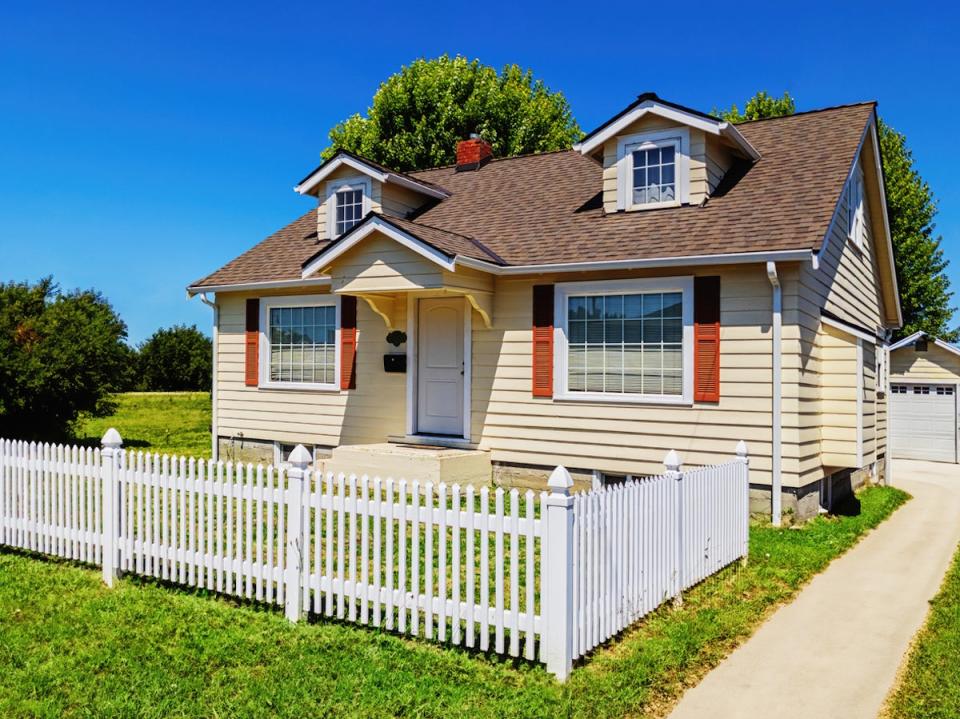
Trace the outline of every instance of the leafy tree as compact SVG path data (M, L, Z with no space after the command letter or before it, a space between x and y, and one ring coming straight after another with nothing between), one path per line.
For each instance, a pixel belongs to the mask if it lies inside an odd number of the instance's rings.
M781 98L776 98L764 91L759 91L746 102L745 109L742 114L734 103L729 110L721 111L714 110L714 114L717 114L727 121L735 123L761 119L791 115L797 111L795 101L787 91Z
M143 388L149 391L183 391L188 390L209 391L211 387L212 353L212 341L194 326L177 325L167 329L159 329L140 347L138 364Z
M0 285L0 436L28 439L65 439L71 424L82 411L102 416L113 411L110 394L117 390L125 368L126 327L108 302L96 291L61 292L49 276L34 285L13 282Z
M507 64L499 73L492 67L458 56L444 55L435 59L417 59L381 84L365 117L357 114L336 125L329 134L332 145L323 152L324 158L332 156L337 149L345 149L400 171L416 170L454 163L456 143L477 132L492 145L494 156L499 157L567 148L582 135L561 92L552 92L528 70Z
M880 120L878 124L878 134L887 200L887 204L904 324L894 337L899 338L922 330L950 341L957 341L960 331L949 327L954 310L951 304L952 293L946 270L949 262L943 257L942 238L934 234L937 205L930 188L917 171L904 135ZM787 92L778 100L761 91L747 101L745 113L740 113L736 105L718 114L732 123L787 115L795 113L795 101Z

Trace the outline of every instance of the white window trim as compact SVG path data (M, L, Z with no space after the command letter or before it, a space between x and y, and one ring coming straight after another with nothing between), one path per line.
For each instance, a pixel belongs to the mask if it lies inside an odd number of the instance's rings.
M685 128L673 128L666 130L629 135L619 138L617 144L617 209L628 211L673 207L689 203L689 130ZM673 141L677 145L675 173L676 200L656 203L634 204L632 200L633 192L633 172L632 151L647 143L663 146Z
M341 342L341 299L339 295L328 295L305 295L264 297L260 299L260 309L259 328L260 326L258 389L302 390L340 392ZM306 306L335 306L335 352L334 383L287 382L270 380L270 358L269 313L271 308L280 307L302 307Z
M864 181L864 172L859 161L849 180L847 190L847 238L859 249L864 249L866 240Z
M365 217L371 210L371 204L372 186L370 178L363 176L354 176L328 181L326 191L327 232L329 238L335 239L341 235L336 233L336 207L335 196L338 191L345 190L362 190L362 212L361 217Z
M693 276L680 276L674 277L564 283L555 284L554 313L554 400L585 402L598 402L627 404L693 405ZM592 295L621 294L632 292L682 292L682 395L675 396L617 393L569 392L567 371L568 361L567 318L568 298L572 295L588 294Z

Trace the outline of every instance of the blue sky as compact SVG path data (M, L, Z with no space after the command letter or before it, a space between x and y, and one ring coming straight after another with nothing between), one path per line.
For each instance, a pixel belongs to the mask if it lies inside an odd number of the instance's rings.
M552 88L564 91L581 126L590 130L645 90L703 110L739 103L759 89L793 93L801 110L877 98L883 118L907 135L920 170L941 202L938 220L954 286L960 289L960 143L953 139L952 120L960 115L960 11L955 4L805 3L801 12L772 2L654 4L480 3L447 8L435 3L275 3L237 3L5 3L0 10L0 281L33 280L50 273L64 288L96 287L109 298L129 325L131 341L139 343L159 327L184 322L209 330L209 310L195 299L187 303L184 288L306 210L310 202L291 191L296 181L315 165L334 122L367 107L379 82L415 57L458 53L497 66L511 61L530 68Z

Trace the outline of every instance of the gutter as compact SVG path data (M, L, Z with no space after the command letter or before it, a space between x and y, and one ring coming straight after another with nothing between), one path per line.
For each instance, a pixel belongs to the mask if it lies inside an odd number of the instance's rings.
M213 312L212 347L212 372L211 397L212 409L211 418L212 450L212 458L215 462L219 459L218 452L218 406L217 402L218 346L219 308L216 302L208 299L206 292L200 292L200 298L202 302L212 308Z
M250 291L304 287L322 287L330 285L332 279L328 277L316 277L318 278L282 280L273 281L210 285L192 285L187 287L187 298L189 299L196 295L211 292L242 291Z
M771 465L772 483L771 492L772 496L771 519L773 526L780 527L782 520L782 360L782 289L777 273L776 263L769 260L766 264L766 272L772 287L772 335L771 340L772 362L772 456Z

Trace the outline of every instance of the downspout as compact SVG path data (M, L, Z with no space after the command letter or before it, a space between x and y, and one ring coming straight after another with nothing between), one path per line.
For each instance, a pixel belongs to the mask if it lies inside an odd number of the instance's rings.
M212 347L212 367L211 386L212 420L211 424L212 444L212 457L214 461L218 461L218 416L217 393L218 354L219 305L214 301L209 300L205 292L200 292L199 296L202 302L212 308L213 312Z
M775 262L769 261L766 264L766 271L772 287L772 402L772 456L771 463L772 485L771 491L772 495L771 518L773 526L781 526L782 504L782 409L782 290L778 276Z

